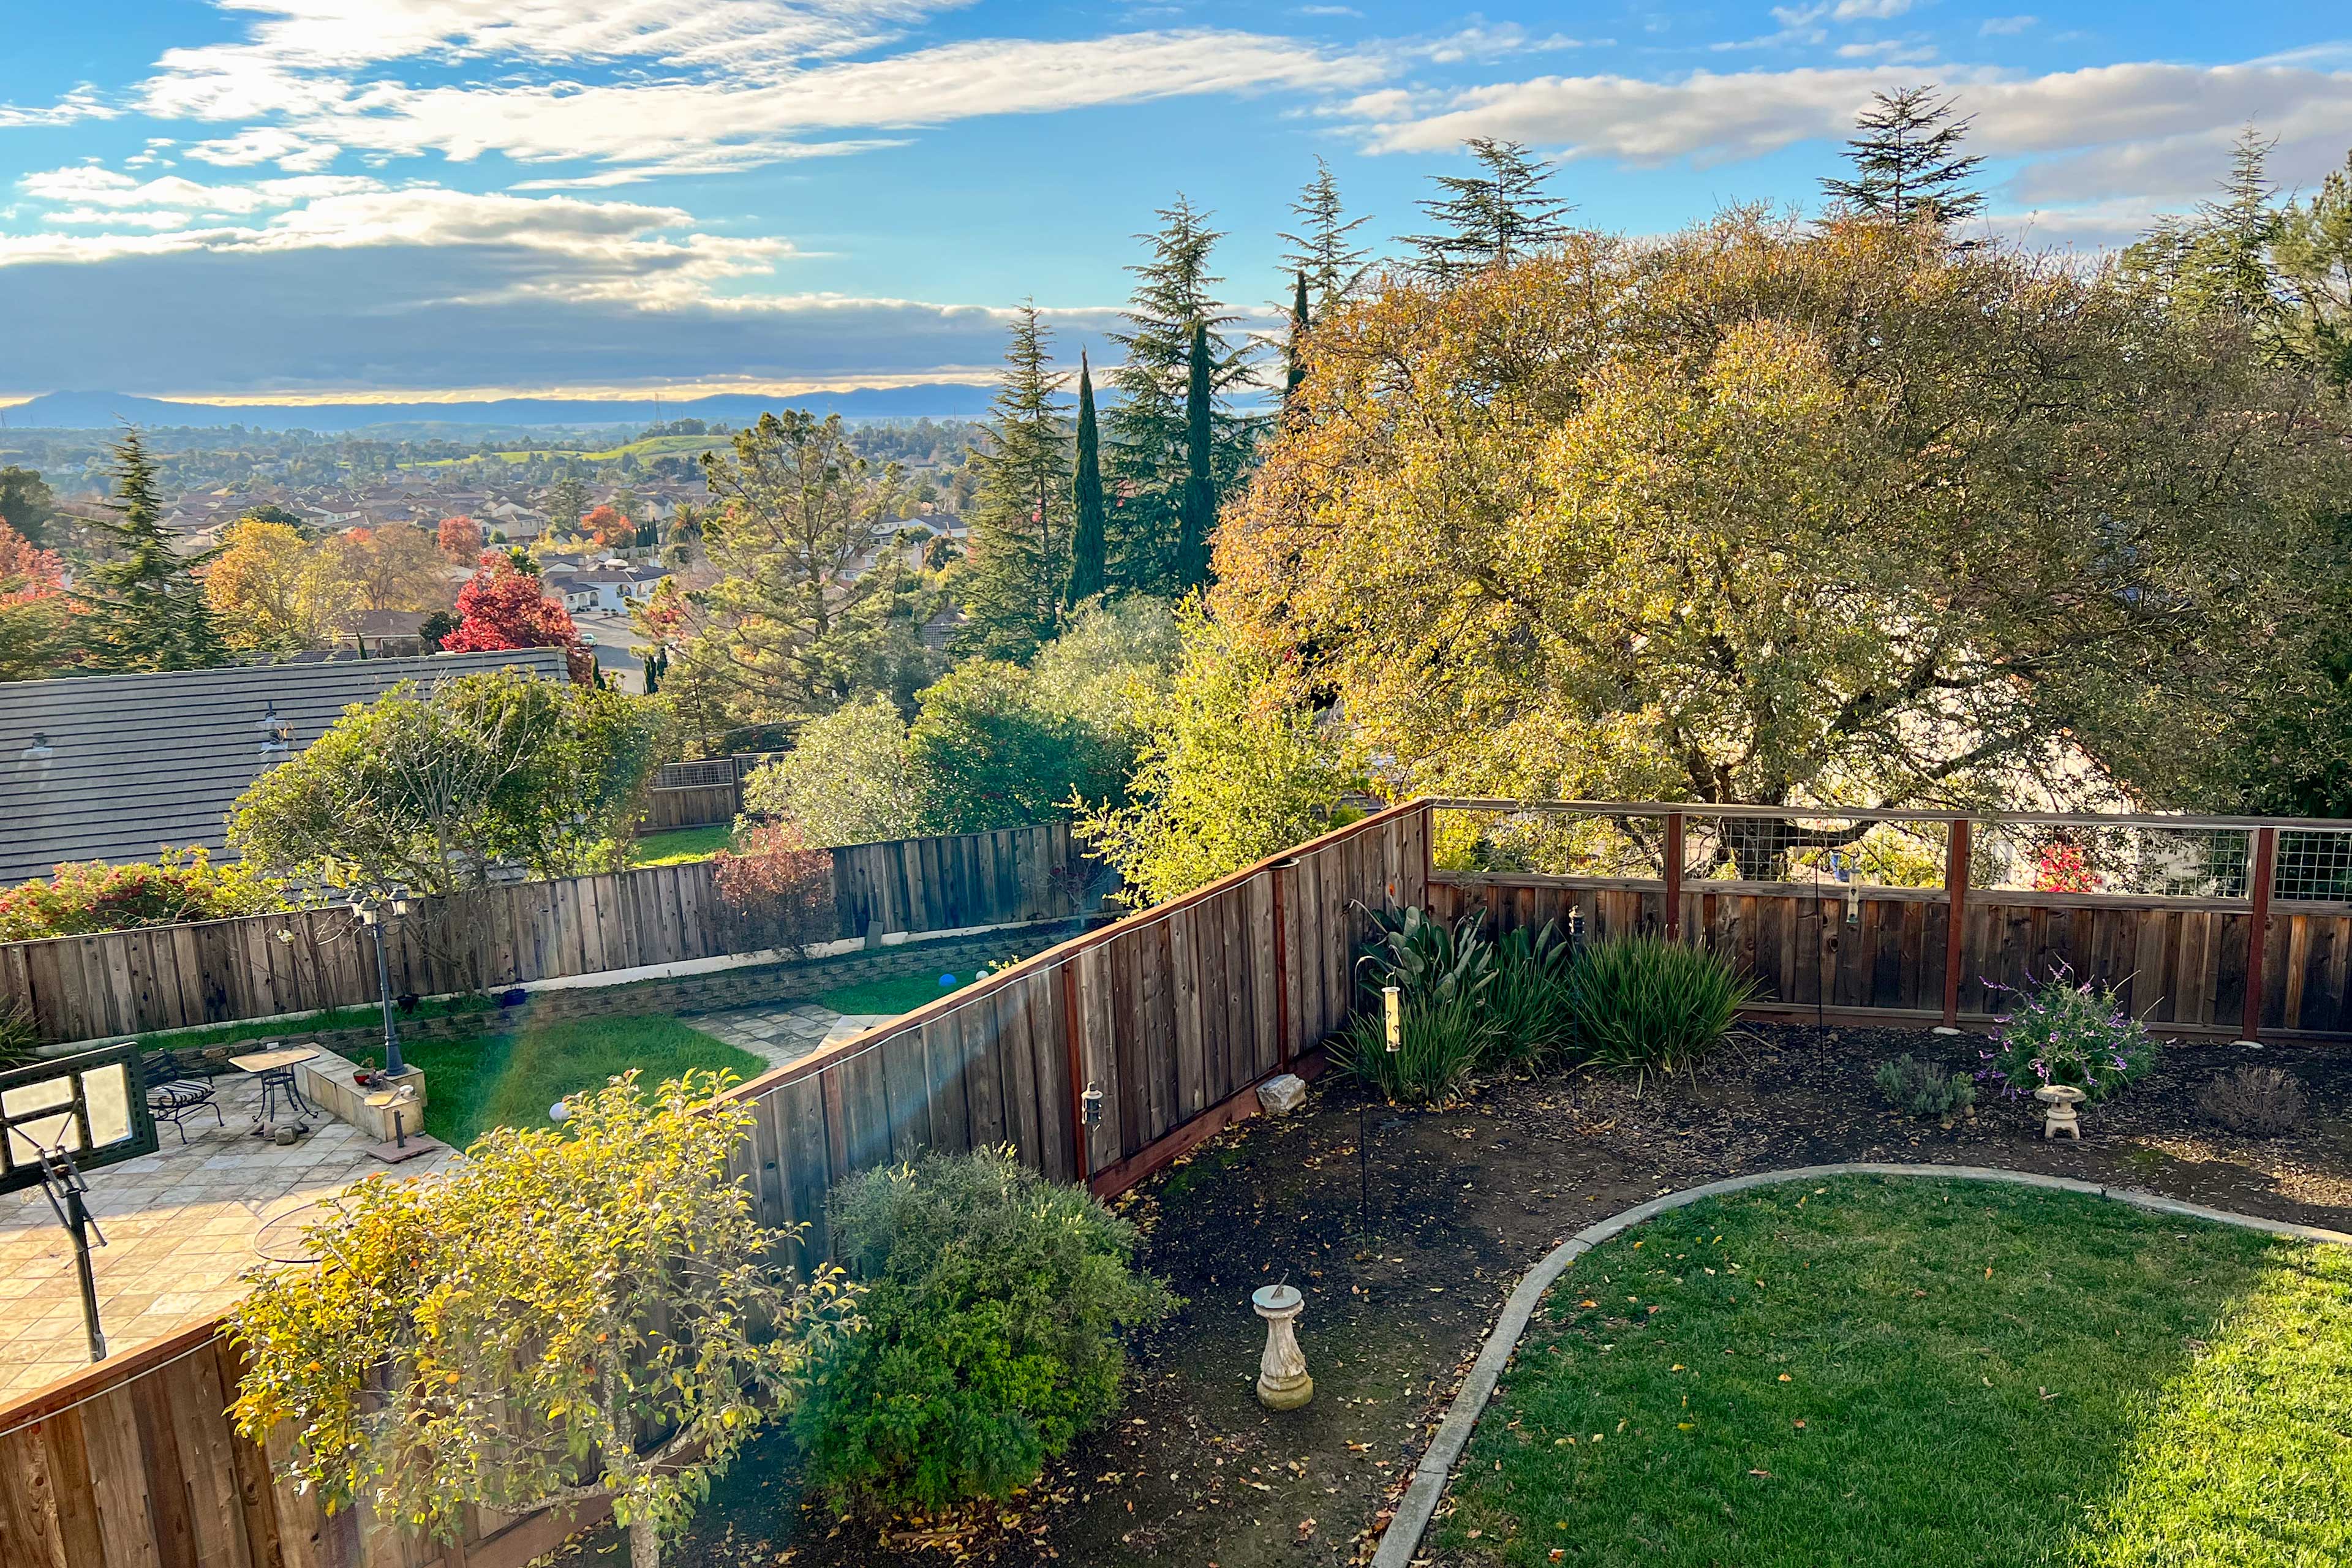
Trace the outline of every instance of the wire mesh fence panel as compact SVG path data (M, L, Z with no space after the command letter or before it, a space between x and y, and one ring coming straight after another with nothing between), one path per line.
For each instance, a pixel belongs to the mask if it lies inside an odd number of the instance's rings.
M1885 821L1809 815L1782 816L1709 816L1694 813L1685 816L1683 865L1684 881L1720 880L1818 883L1867 887L1936 888L1944 884L1948 826L1941 820Z
M2276 900L2352 901L2352 825L2343 829L2282 828L2278 831L2272 894Z
M1549 809L1508 810L1444 807L1433 813L1433 863L1440 870L1610 878L1655 879L1664 876L1665 825L1663 816Z
M2088 821L2052 823L1995 819L1977 824L1969 876L1972 888L2200 899L2240 899L2251 896L2252 833L2245 828L2105 824Z

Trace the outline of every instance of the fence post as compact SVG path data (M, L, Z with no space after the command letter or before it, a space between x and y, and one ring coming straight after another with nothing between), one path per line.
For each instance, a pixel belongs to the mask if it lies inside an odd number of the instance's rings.
M1679 940L1681 930L1681 911L1685 848L1685 817L1680 812L1669 812L1665 816L1665 842L1664 855L1664 931L1668 942Z
M1297 865L1296 858L1286 858L1269 868L1273 926L1273 964L1279 1066L1286 1073L1292 1067L1292 1036L1289 997L1289 972L1287 948L1286 900L1285 894L1286 871Z
M2265 986L2264 961L2275 861L2277 828L2263 827L2254 830L2252 894L2245 979L2245 994L2240 1045L2258 1043Z
M1078 980L1079 960L1074 956L1059 965L1064 1018L1064 1040L1068 1085L1068 1109L1073 1142L1074 1181L1083 1187L1090 1183L1093 1173L1085 1096L1087 1084L1084 1064L1083 1023Z
M1964 946L1964 921L1970 865L1972 823L1964 817L1948 824L1947 877L1948 930L1946 951L1946 972L1942 1022L1936 1032L1958 1035L1958 1008Z

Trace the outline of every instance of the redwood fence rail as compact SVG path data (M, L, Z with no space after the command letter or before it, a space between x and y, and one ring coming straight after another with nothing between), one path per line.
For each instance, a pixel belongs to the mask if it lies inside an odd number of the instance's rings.
M46 1041L93 1039L373 1003L378 995L372 944L348 908L326 908L0 945L0 1007L13 998L27 1004ZM729 910L718 896L709 861L552 881L503 884L444 902L419 900L411 917L386 927L387 958L394 994L439 994L756 952L776 944L778 933ZM832 851L838 938L938 931L1078 916L1099 891L1091 866L1075 852L1066 821L975 834L849 847Z
M824 1250L823 1195L841 1176L922 1151L1007 1142L1045 1173L1114 1194L1245 1111L1256 1083L1291 1065L1313 1071L1312 1048L1347 1017L1362 907L1418 903L1424 895L1428 813L1410 804L1368 818L1188 895L1060 945L908 1016L737 1089L757 1115L740 1164L767 1223L811 1222L808 1249ZM217 1321L107 1361L0 1410L0 1564L72 1568L518 1568L605 1511L477 1517L463 1542L444 1546L373 1520L364 1508L329 1517L275 1474L282 1438L265 1450L239 1436L224 1414L242 1362ZM1101 1114L1087 1124L1087 1086L1099 1089Z
M2352 825L2148 818L2148 833L2195 831L2244 848L2193 866L2170 854L2166 876L2237 888L2227 895L2073 893L1980 886L1971 868L1971 836L2027 828L2074 831L2081 819L1877 814L1823 816L1646 805L1418 801L1393 807L1186 896L1095 931L734 1090L756 1113L737 1164L766 1224L807 1224L806 1253L826 1251L822 1200L844 1175L925 1151L1007 1142L1041 1171L1113 1194L1248 1110L1255 1084L1286 1067L1313 1072L1318 1045L1347 1020L1366 907L1486 908L1506 927L1579 912L1591 937L1647 929L1724 951L1754 969L1770 991L1759 1011L1799 1009L1887 1021L1973 1020L1990 1003L1985 979L2011 984L2059 959L2131 984L2134 1005L2174 1032L2277 1030L2345 1038L2344 975L2352 956L2352 903L2307 895L2336 889L2335 851L2283 839L2352 833ZM0 1562L86 1567L514 1568L596 1514L478 1519L464 1542L441 1548L352 1511L330 1520L273 1477L262 1451L236 1436L221 1413L239 1369L236 1348L209 1322L119 1357L0 1410ZM1780 867L1853 846L1853 827L1898 820L1937 842L1935 887L1853 881L1740 881L1742 818L1810 825L1776 841ZM1494 848L1501 827L1578 815L1614 834L1612 854L1657 852L1657 876L1430 869L1433 852L1450 860Z

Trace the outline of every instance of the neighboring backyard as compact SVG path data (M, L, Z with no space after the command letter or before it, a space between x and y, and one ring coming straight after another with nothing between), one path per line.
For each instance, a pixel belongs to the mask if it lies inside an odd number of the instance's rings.
M802 1491L797 1449L781 1432L763 1435L699 1514L672 1560L711 1564L916 1564L947 1560L929 1548L947 1543L1013 1568L1212 1563L1228 1568L1361 1562L1513 1281L1557 1243L1596 1218L1717 1176L1847 1160L1981 1164L2080 1177L2338 1229L2352 1228L2352 1069L2327 1048L2177 1047L2127 1096L2084 1111L2084 1142L2045 1143L2032 1102L1993 1099L1951 1130L1884 1110L1871 1085L1876 1065L1900 1050L1973 1067L1981 1042L1903 1030L1768 1027L1697 1075L1636 1087L1613 1075L1486 1079L1468 1103L1438 1111L1402 1111L1328 1077L1297 1117L1248 1121L1116 1205L1146 1227L1140 1266L1166 1279L1186 1305L1139 1340L1127 1405L979 1530L914 1517L849 1521ZM1998 1409L1937 1414L1944 1440L1908 1449L1957 1474L1906 1480L1891 1463L1845 1483L1887 1523L1951 1483L1967 1529L1999 1512L1972 1563L2032 1563L2033 1533L2095 1501L2082 1480L1992 1457L2010 1437L1979 1419L2006 1411L2083 1436L2161 1377L2186 1373L2136 1436L2194 1446L2221 1440L2211 1394L2268 1333L2310 1325L2326 1336L2303 1363L2321 1372L2343 1352L2345 1261L2331 1257L2295 1277L2297 1250L2090 1202L2051 1205L1978 1187L1929 1213L1897 1192L1874 1216L1861 1195L1841 1199L1810 1233L1774 1215L1778 1202L1812 1226L1811 1189L1759 1195L1739 1220L1759 1239L1765 1292L1847 1258L1864 1272L1839 1289L1853 1310L1823 1329L1783 1322L1778 1293L1702 1324L1693 1311L1660 1312L1717 1363L1753 1372L1779 1352L1751 1418L1831 1423L1845 1401L1783 1412L1780 1392L1844 1357L1856 1378L1880 1365L1885 1340L1945 1322L1930 1362L1954 1347L2000 1386ZM2299 1133L2255 1140L2219 1131L2196 1106L2206 1082L2246 1062L2288 1068L2305 1083L2315 1115ZM1620 1497L1587 1498L1572 1517L1481 1449L1482 1481L1526 1517L1505 1562L1608 1561L1538 1537L1578 1534L1585 1550L1629 1537L1594 1523ZM1269 1414L1251 1392L1265 1336L1248 1293L1285 1277L1307 1297L1299 1333L1318 1390L1306 1410ZM1477 1491L1456 1524L1442 1520L1419 1556L1464 1567L1495 1561L1503 1508ZM2156 1521L2177 1517L2166 1471L2111 1447ZM1764 1534L1710 1549L1724 1563L1843 1560L1766 1555L1774 1524L1733 1497L1734 1512ZM2325 1441L2337 1394L2280 1385L2307 1436ZM1696 1276L1724 1293L1759 1267L1730 1247L1729 1215L1718 1276ZM1794 1426L1759 1436L1748 1468L1781 1471ZM1607 1339L1576 1365L1631 1379L1612 1359L1648 1341ZM2147 1558L2120 1547L2106 1562L2321 1562L2315 1556ZM572 1550L594 1561L624 1560L620 1538L600 1531ZM1617 1316L1647 1318L1654 1286L1628 1285ZM1618 1445L1633 1405L1578 1433ZM2088 1316L2065 1310L2093 1287L2124 1293ZM1835 1542L1844 1515L1814 1511L1804 1526ZM2024 1226L2053 1261L2020 1268ZM1660 1246L1637 1229L1614 1245L1637 1258ZM1630 1399L1632 1384L1591 1383L1586 1397ZM2134 1357L2127 1386L2089 1389ZM1911 1281L1879 1299L1869 1289L1900 1273ZM2032 1347L2048 1334L2068 1347L2063 1358ZM2252 1307L2233 1321L2220 1310L2240 1297ZM2127 1237L2147 1265L2118 1256ZM2129 1302L2156 1314L2126 1325Z

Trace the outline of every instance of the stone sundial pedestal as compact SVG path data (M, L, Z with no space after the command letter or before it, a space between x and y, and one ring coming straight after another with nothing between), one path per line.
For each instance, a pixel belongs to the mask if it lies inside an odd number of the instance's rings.
M1265 1406L1277 1411L1297 1409L1311 1402L1314 1387L1296 1337L1295 1325L1303 1310L1304 1297L1297 1288L1282 1284L1258 1289L1251 1297L1255 1310L1269 1326L1256 1385L1257 1397Z

